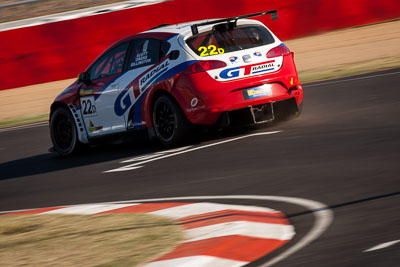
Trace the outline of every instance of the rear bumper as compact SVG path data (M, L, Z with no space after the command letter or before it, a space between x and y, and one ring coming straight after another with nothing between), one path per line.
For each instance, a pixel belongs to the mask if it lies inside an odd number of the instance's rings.
M236 126L251 125L256 124L265 123L277 120L281 121L296 115L300 112L299 106L298 106L294 97L287 99L254 106L251 106L239 109L227 111L222 112L216 123L218 127Z
M224 112L263 105L284 100L294 99L297 105L301 104L303 97L303 91L299 81L293 59L293 54L284 57L282 68L276 72L231 81L223 82L216 80L205 72L188 75L181 75L178 79L173 93L189 121L194 124L211 125L216 123L219 118L224 116ZM262 85L268 87L268 94L262 95L252 98L247 97L247 90L253 88L258 87Z

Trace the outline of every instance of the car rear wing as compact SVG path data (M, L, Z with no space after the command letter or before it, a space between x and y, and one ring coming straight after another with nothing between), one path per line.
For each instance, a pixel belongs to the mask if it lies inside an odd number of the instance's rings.
M196 35L200 32L198 32L198 27L201 26L209 25L213 24L226 22L229 28L233 28L236 27L238 19L242 19L252 17L260 16L270 14L271 16L271 20L273 21L277 19L278 19L278 17L277 10L270 10L268 11L267 11L256 13L245 15L220 19L199 23L191 25L191 30L193 35Z

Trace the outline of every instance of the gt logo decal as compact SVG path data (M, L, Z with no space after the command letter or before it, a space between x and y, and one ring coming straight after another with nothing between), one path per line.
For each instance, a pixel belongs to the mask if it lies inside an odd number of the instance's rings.
M130 87L130 89L127 88L123 90L124 91L120 94L118 96L115 102L114 109L115 112L117 116L121 116L129 109L132 104L132 101L129 92L132 91L133 91L133 87Z
M220 72L219 76L224 79L228 79L232 78L239 77L241 73L242 72L244 76L255 74L263 72L271 71L275 69L275 65L274 64L275 60L270 60L270 61L254 64L243 66L225 69L224 70Z
M220 74L220 77L224 79L230 79L228 78L238 77L240 72L240 69L243 67L233 67L235 68L231 68L223 70Z
M206 56L222 54L224 53L224 49L222 48L218 48L214 45L209 45L208 47L204 46L200 46L198 49L199 52L201 52L200 55L202 57Z
M80 99L81 105L82 114L84 117L97 116L95 102L93 95L88 97L84 97Z

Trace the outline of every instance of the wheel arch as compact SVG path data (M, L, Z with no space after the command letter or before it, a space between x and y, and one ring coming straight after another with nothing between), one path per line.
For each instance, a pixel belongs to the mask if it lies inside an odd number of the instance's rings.
M187 119L186 115L179 102L173 94L167 90L166 90L162 88L158 88L158 89L151 93L148 97L145 102L144 110L145 118L144 117L147 127L153 127L153 118L152 120L153 114L153 108L156 100L161 96L166 96L172 99L177 105L181 110Z
M56 102L53 102L50 108L50 112L49 119L50 120L52 116L56 109L61 108L59 107L64 107L69 110L68 105L64 103L59 101L54 101Z
M83 118L78 110L71 104L67 105L66 103L60 101L56 101L54 102L53 102L50 108L49 123L51 120L51 118L54 112L59 108L66 108L71 114L74 119L74 121L77 131L78 139L81 143L85 144L89 143L87 134L83 119Z

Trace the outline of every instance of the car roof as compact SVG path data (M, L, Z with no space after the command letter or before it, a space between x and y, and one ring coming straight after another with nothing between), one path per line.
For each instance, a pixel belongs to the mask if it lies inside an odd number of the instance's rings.
M170 25L167 24L154 27L154 28L129 36L120 40L112 45L109 49L113 48L125 42L133 39L144 38L150 38L155 36L167 38L169 35L173 35L177 34L183 36L191 36L191 25L207 22L211 22L217 19L211 19L209 20L201 20ZM258 24L262 25L262 23L256 20L248 19L239 19L237 22L238 25L254 24ZM216 23L204 26L198 26L199 33L210 30L214 25L221 23Z
M160 25L160 27L157 26L142 33L159 32L170 32L182 35L186 35L191 33L191 26L197 24L208 22L211 22L220 19L216 18L218 19L201 20L170 25ZM256 20L246 19L241 19L237 21L238 26L239 25L248 24L255 24L253 23L261 24L260 22ZM203 26L199 26L199 32L206 30L207 30L217 24L221 24L221 22Z

